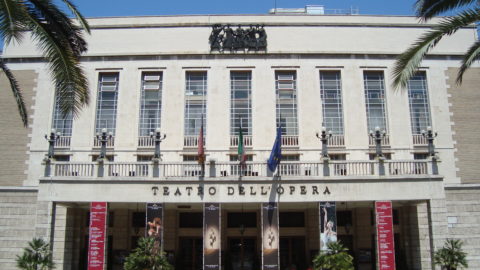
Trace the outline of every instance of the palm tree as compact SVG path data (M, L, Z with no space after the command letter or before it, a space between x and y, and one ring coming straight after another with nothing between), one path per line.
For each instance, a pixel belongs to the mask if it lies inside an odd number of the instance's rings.
M60 98L60 108L64 114L71 112L75 115L79 114L80 109L89 102L88 83L79 61L80 55L88 49L82 34L82 29L90 33L89 25L71 1L67 0L61 0L78 20L79 26L51 0L0 0L0 38L4 39L6 44L13 42L21 42L26 32L31 32L31 38L35 41L49 65L57 93ZM13 74L8 68L4 60L0 57L0 66L9 81L12 91L17 103L18 109L24 125L28 125L28 116L18 83Z
M456 16L443 18L440 22L422 36L404 52L397 57L394 67L393 74L394 80L392 85L396 88L404 88L408 85L408 80L415 74L422 60L429 51L438 44L442 38L453 34L461 28L473 24L477 24L480 20L480 1L476 0L417 0L415 4L416 14L421 20L425 22L435 16L448 11L452 11L458 8L464 8ZM458 74L456 80L457 84L461 84L463 75L468 68L476 61L480 59L480 41L477 39L463 56Z
M52 260L52 254L50 249L50 245L40 238L35 238L28 243L28 247L23 249L25 250L21 256L17 256L16 263L17 261L17 267L24 270L48 270L54 268L54 264Z
M463 242L459 240L447 239L443 247L434 253L434 263L441 266L443 270L455 270L459 269L468 268L468 265L466 259L466 253L462 249Z
M313 262L315 270L325 269L332 270L354 270L353 263L353 257L348 253L348 249L342 245L340 241L336 242L328 242L326 250L321 250L319 254L314 258Z
M134 249L132 253L125 259L124 268L126 270L169 270L173 268L168 262L166 258L160 250L158 240L152 237L143 237L138 240L138 247Z

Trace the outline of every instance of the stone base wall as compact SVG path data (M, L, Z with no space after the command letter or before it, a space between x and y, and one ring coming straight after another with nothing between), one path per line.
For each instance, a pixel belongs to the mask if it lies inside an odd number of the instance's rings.
M474 188L462 188L446 189L448 217L448 238L461 239L464 243L463 250L469 254L467 258L469 266L469 269L480 269L480 187Z
M16 190L12 189L8 190L4 190L0 189L0 269L5 270L17 270L15 259L17 255L21 255L28 242L35 236L37 213L37 192L32 190L33 191Z

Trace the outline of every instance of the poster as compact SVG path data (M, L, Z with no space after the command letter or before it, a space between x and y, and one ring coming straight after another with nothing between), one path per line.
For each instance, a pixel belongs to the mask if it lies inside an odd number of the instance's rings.
M320 219L320 240L321 250L327 250L327 244L330 242L337 242L337 229L336 210L336 206L335 202L320 202L320 208L319 206L320 211L319 215Z
M106 226L107 214L107 202L91 202L90 209L89 239L88 256L88 270L103 270L104 265L105 245Z
M278 204L273 202L269 203L263 203L261 212L262 216L262 270L279 270L279 234L278 211Z
M392 205L391 201L376 201L375 204L376 217L377 243L377 254L379 269L386 270L395 270L395 258L394 241L393 224Z
M220 232L220 217L221 219L220 210L220 204L216 203L205 203L204 206L204 252L203 256L204 270L208 270L212 269L217 270L221 269L220 244L221 237Z
M154 237L156 241L156 245L163 248L163 204L159 203L147 203L146 208L146 224L145 237Z

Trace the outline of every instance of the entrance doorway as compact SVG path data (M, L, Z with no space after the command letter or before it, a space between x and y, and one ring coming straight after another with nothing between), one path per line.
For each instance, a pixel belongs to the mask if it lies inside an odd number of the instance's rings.
M280 237L280 270L306 270L308 266L306 262L305 245L305 237Z
M179 238L179 249L175 269L182 270L201 270L203 267L203 242L202 238Z
M259 262L257 254L256 242L256 238L244 237L238 238L228 238L228 254L226 259L225 257L225 266L227 270L248 270L259 269Z

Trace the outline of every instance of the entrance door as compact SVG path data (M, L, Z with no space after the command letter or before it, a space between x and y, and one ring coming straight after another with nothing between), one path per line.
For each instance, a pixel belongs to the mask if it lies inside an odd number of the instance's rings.
M203 243L202 238L179 238L179 253L177 257L176 265L175 269L182 270L201 270L203 267Z
M280 270L306 270L309 264L306 262L305 245L305 237L280 237Z
M228 238L228 256L225 261L225 266L227 270L257 270L259 267L257 255L256 242L256 238L245 238Z

